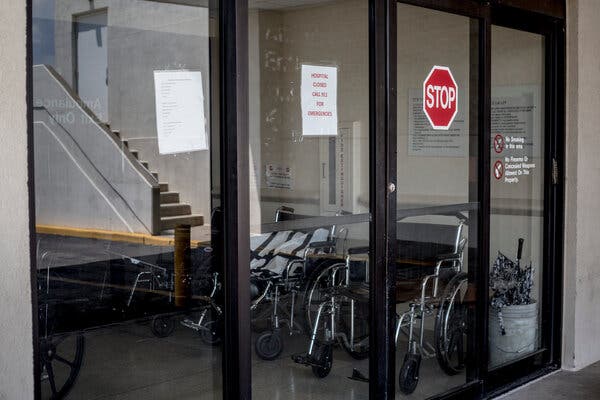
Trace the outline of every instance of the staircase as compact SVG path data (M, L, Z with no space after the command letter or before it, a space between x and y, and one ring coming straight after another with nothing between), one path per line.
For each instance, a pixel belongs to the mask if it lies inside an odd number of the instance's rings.
M123 152L128 152L146 169L150 172L159 183L160 191L160 231L166 231L171 230L180 225L200 226L204 224L204 219L202 215L192 214L191 207L189 204L181 203L180 200L179 192L171 191L167 182L160 182L158 173L150 170L148 162L139 160L139 152L134 149L130 149L128 141L122 138L119 130L111 130L109 124L107 126L122 144L121 148Z

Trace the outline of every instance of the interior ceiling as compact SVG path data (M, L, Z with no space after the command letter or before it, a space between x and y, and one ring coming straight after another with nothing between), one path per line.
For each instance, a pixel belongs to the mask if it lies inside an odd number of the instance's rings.
M316 5L321 4L330 3L334 1L330 0L249 0L248 8L269 9L285 9L303 7Z
M336 1L337 0L249 0L248 5L250 9L265 9L278 10L294 8L299 8L329 3ZM209 7L209 0L146 0L157 2L192 6Z

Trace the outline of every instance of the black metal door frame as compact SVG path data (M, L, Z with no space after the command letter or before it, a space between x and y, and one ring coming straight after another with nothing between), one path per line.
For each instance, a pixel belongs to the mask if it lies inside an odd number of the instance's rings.
M542 35L544 39L544 79L545 97L544 128L545 137L544 160L544 217L542 279L541 348L534 353L510 365L487 372L484 382L484 393L491 395L500 394L520 385L525 382L559 368L561 364L562 320L563 229L564 201L564 183L565 99L565 20L507 7L497 7L492 9L490 25L501 26Z
M493 3L468 0L400 0L400 2L470 17L477 32L478 41L472 54L478 58L477 69L471 72L471 82L478 82L471 95L477 95L478 162L477 185L472 189L480 204L477 228L477 265L489 265L490 184L491 54L491 25L523 19L546 35L546 114L549 136L546 149L546 216L545 258L548 262L544 279L544 330L549 333L543 341L546 348L527 359L540 358L544 361L523 373L510 375L509 382L499 378L504 372L488 371L487 331L488 309L486 298L488 283L487 268L471 276L480 291L477 302L474 348L477 354L468 372L470 382L436 398L484 398L522 383L560 365L561 278L563 191L562 180L552 184L553 159L560 172L564 163L563 151L564 133L564 19L544 16ZM394 331L395 313L394 294L395 260L396 172L396 45L396 0L369 0L370 154L370 262L373 267L369 269L371 284L370 307L371 345L369 394L372 399L394 399L396 384ZM251 399L249 323L246 311L249 307L247 259L249 247L247 241L249 214L247 155L248 88L247 83L247 0L222 0L220 4L219 52L222 69L221 87L222 127L221 169L229 173L221 180L226 212L224 240L229 245L225 252L226 327L223 360L224 399Z
M470 373L471 382L437 398L483 398L509 389L559 366L561 345L562 271L564 187L562 178L564 169L565 51L564 16L549 17L499 5L506 1L483 2L472 0L403 0L404 3L477 18L479 35L478 51L479 65L477 69L479 105L479 184L480 217L478 225L479 265L489 265L489 240L490 109L490 31L492 23L534 31L546 36L546 120L548 136L546 145L545 256L543 330L548 333L543 339L544 349L506 370L487 371L487 302L482 294L478 295L476 334L478 356ZM220 146L219 153L220 177L222 204L224 210L223 243L228 243L224 253L224 301L225 321L223 355L223 399L251 399L251 358L249 308L249 242L248 153L247 0L210 0L210 7L217 23L218 39L211 43L211 52L217 59L211 74L218 77ZM395 394L394 295L394 260L395 224L396 196L391 184L396 183L396 0L369 0L370 151L371 263L371 316L370 399L393 399ZM30 178L29 191L31 264L35 398L40 398L37 332L37 300L36 291L34 186ZM29 175L33 177L32 54L32 0L27 0L27 72ZM487 271L474 277L478 287L487 289ZM520 369L537 358L542 361L530 368Z
M484 266L489 265L490 211L490 182L491 82L491 25L499 25L540 34L545 37L545 122L546 142L545 149L544 246L542 308L542 349L511 365L492 371L488 371L488 304L487 299L489 276L488 268L481 268L470 277L478 287L477 308L473 327L475 334L473 342L475 352L472 365L466 373L471 381L460 387L435 397L441 399L487 398L505 392L526 382L560 367L561 359L562 293L562 269L564 197L563 173L564 169L565 83L565 41L564 16L556 16L557 7L549 6L547 15L501 5L506 1L499 0L490 2L450 0L399 0L399 2L469 17L478 25L478 43L473 43L471 54L476 53L479 60L476 70L471 71L471 84L477 83L478 118L477 125L479 136L477 146L479 152L477 189L480 213L477 228L477 265ZM535 11L544 11L541 2L534 2ZM389 136L396 132L388 131ZM395 159L388 164L395 164Z

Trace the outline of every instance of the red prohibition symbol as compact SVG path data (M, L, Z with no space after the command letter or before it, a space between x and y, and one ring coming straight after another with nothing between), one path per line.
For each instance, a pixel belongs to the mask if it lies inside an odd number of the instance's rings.
M501 134L497 134L494 139L494 148L495 152L499 154L500 153L503 151L505 144L504 138Z
M504 173L504 165L502 161L498 160L497 160L494 165L493 172L496 179L499 180L503 177Z

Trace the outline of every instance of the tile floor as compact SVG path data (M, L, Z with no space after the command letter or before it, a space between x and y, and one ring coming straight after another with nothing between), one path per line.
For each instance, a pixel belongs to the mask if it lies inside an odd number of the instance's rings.
M179 325L172 335L162 339L154 337L150 331L148 323L137 322L117 325L85 333L86 342L84 364L68 399L110 400L157 399L199 400L220 398L220 347L211 347L201 342L196 332ZM307 340L302 334L285 338L284 353L275 361L264 361L253 355L252 371L253 385L253 398L275 400L308 400L312 399L333 400L355 400L368 398L368 384L348 379L354 367L368 375L368 360L358 361L352 359L341 349L334 350L334 364L329 377L319 379L312 375L310 368L295 363L290 359L293 353L306 351ZM464 375L449 377L440 370L435 359L423 360L421 368L421 379L416 391L410 396L397 395L397 399L423 399L461 384L465 380ZM47 383L42 385L46 395L42 397L48 399L49 387ZM399 370L404 354L398 354L397 361Z
M498 398L498 400L591 400L600 399L600 361L577 372L561 371L542 378Z

